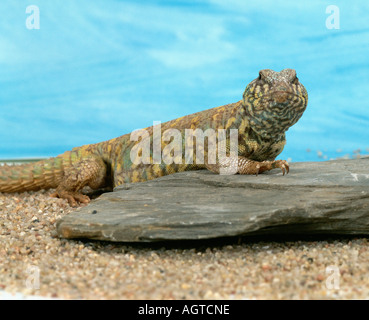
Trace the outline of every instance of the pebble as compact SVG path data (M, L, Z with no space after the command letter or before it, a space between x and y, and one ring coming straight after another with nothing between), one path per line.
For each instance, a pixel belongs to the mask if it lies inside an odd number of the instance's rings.
M366 299L369 295L369 283L367 262L369 258L369 242L364 238L337 239L327 239L319 241L257 241L235 240L234 244L218 243L204 248L204 242L199 245L185 246L163 245L138 245L92 241L67 240L58 238L55 233L56 221L74 210L64 200L48 197L52 191L40 191L17 194L0 194L0 289L9 293L28 294L49 298L72 299ZM337 278L338 287L332 286Z

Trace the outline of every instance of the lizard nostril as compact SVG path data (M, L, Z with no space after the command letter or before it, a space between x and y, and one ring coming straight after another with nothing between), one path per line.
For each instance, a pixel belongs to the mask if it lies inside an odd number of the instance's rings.
M278 86L277 89L277 91L286 91L289 89L285 86Z
M278 92L277 92L275 96L275 101L278 103L282 103L286 102L286 101L288 98L288 93L281 90L279 90L283 92Z

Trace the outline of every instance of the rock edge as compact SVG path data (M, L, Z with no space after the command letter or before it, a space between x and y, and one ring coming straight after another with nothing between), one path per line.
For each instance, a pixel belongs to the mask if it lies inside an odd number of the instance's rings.
M78 209L57 222L57 231L59 236L65 238L84 238L109 241L128 242L139 242L205 239L232 236L290 234L300 235L321 234L363 235L369 233L369 157L352 160L338 160L322 162L309 162L291 163L290 174L284 177L278 169L256 176L237 175L227 176L217 175L207 171L193 171L178 173L142 183L128 184L117 188L112 192L104 194L85 207Z

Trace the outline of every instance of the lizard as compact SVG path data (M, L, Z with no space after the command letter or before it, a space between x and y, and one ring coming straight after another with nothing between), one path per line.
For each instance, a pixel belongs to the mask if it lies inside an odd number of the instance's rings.
M277 168L282 170L283 175L289 172L289 163L285 160L274 160L282 151L286 143L285 132L300 119L307 106L308 100L307 91L297 77L295 69L285 69L279 72L267 68L259 71L259 76L248 84L241 99L237 102L199 112L166 122L161 125L163 130L176 128L184 135L186 129L216 129L238 129L238 155L222 159L217 157L215 164L207 160L202 163L157 163L136 163L131 156L133 147L137 145L137 141L132 141L130 133L104 142L77 147L58 156L32 163L11 166L7 165L0 166L0 192L8 193L47 189L56 189L52 196L66 199L72 207L82 203L88 203L91 199L81 191L86 185L94 189L113 188L126 183L141 182L177 172L191 170L206 169L219 174L222 167L234 166L239 174L257 174ZM154 125L145 129L152 145L153 139ZM230 140L226 137L226 147L229 152ZM202 152L207 156L205 151L196 150L195 158ZM169 142L164 142L161 147L162 152ZM182 144L183 148L186 143L183 138ZM153 155L151 150L150 158L152 161Z

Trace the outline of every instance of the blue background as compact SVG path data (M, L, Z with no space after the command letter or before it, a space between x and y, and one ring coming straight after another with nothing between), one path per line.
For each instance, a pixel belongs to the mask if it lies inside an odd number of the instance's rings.
M53 156L77 146L109 139L149 125L156 121L165 121L194 112L240 100L245 86L257 76L260 69L269 68L278 71L285 68L295 68L301 81L309 91L309 105L301 120L287 132L287 146L279 158L296 161L321 160L351 155L369 153L369 4L368 0L334 1L340 10L340 30L328 29L326 8L333 2L320 0L249 1L237 0L178 1L58 0L0 0L0 158ZM27 5L38 5L40 12L40 30L26 29Z

